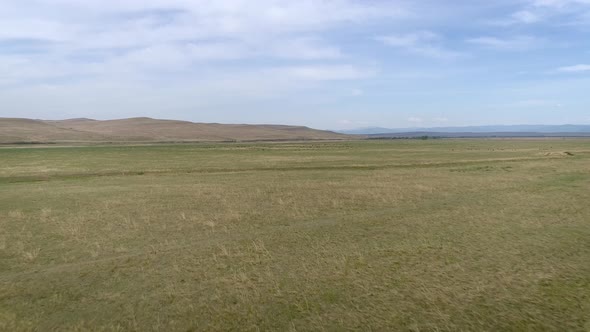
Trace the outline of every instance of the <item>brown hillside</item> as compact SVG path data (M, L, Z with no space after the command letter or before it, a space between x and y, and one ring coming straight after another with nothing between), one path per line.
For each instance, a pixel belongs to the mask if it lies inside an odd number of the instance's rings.
M96 133L82 132L71 129L60 128L42 121L37 120L14 118L0 118L0 143L31 142L56 142L79 141L96 141L107 140L104 136Z
M23 142L73 142L78 141L99 142L103 141L116 142L132 141L136 142L147 141L161 142L172 141L210 141L283 140L322 139L345 139L349 136L326 131L316 130L305 127L273 125L235 125L194 123L185 121L165 120L146 118L136 118L117 120L100 121L88 119L76 119L53 121L46 121L23 119L12 119L0 118L0 143Z

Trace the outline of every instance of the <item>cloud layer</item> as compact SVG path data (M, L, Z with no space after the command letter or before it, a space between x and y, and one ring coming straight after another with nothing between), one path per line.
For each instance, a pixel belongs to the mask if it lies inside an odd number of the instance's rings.
M589 70L584 40L590 21L590 0L501 0L489 5L466 3L442 4L436 1L284 0L141 0L38 0L26 1L9 0L0 2L0 101L3 105L0 116L57 118L82 116L105 118L143 115L181 118L198 121L239 122L290 122L328 128L342 124L341 118L351 119L349 123L391 122L392 127L414 123L416 119L444 119L450 122L484 122L487 118L471 113L474 105L494 105L492 94L500 94L506 105L514 105L519 100L535 100L551 86L579 84ZM550 98L557 101L571 97L575 88ZM466 91L475 92L462 100L455 97ZM480 75L487 75L487 81L480 81Z

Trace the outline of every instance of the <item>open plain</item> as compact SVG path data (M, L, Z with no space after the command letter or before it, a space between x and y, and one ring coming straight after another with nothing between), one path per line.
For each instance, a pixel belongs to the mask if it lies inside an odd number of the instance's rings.
M483 140L401 140L283 143L74 146L8 146L0 148L0 331L98 330L109 331L275 330L280 331L339 330L480 331L586 331L590 330L590 140L579 139Z

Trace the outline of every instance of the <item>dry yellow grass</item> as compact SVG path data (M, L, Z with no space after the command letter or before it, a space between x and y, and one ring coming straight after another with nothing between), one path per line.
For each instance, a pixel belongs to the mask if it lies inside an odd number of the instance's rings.
M355 330L586 331L590 317L590 205L590 180L588 140L443 140L421 141L111 147L0 149L0 330L164 330L169 331L206 330Z

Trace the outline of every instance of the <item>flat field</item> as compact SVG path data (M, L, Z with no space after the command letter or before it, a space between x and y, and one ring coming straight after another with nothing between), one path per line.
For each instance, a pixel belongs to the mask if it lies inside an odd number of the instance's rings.
M242 144L204 144L133 146L57 147L0 147L0 331L100 330L113 331L274 330L278 331L343 330L387 331L590 331L590 140L560 139L520 140L416 140Z

